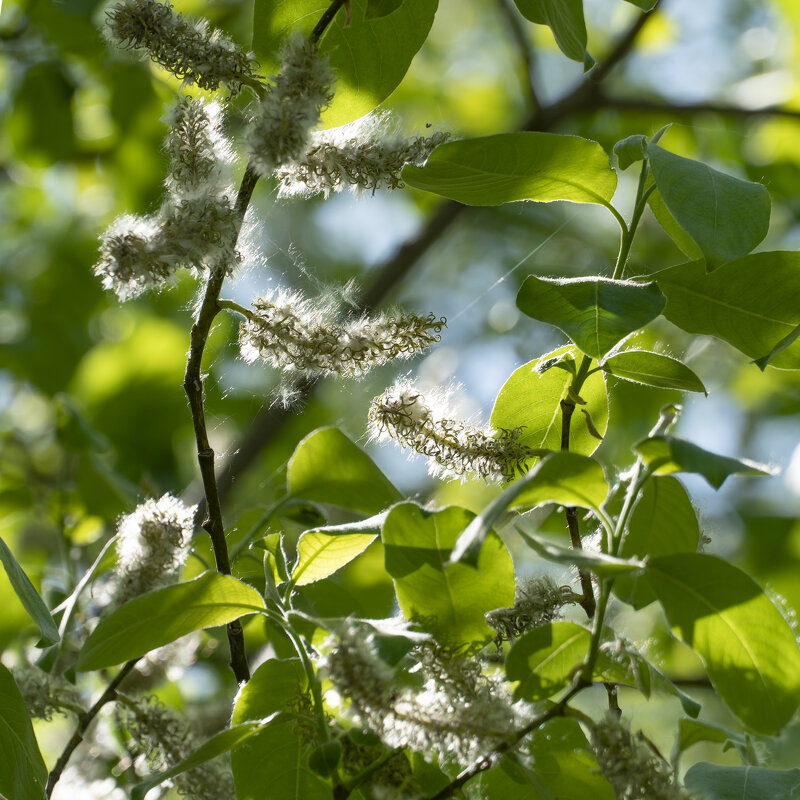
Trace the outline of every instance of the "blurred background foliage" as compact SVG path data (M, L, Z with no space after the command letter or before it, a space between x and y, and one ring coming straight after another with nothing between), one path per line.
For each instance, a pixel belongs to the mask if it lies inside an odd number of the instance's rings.
M92 276L98 236L119 213L152 211L160 197L165 166L162 119L178 83L159 69L108 50L98 32L104 10L97 0L4 0L0 16L0 530L52 607L61 601L113 531L115 518L144 497L170 491L197 500L194 440L182 383L196 283L187 276L170 292L144 296L122 306ZM671 124L666 147L767 186L773 198L772 230L760 249L796 249L800 241L800 8L796 0L665 0L629 55L604 83L603 96L560 121L556 130L597 139L610 151L616 140ZM418 312L444 314L450 321L440 344L417 362L403 366L425 385L450 385L462 413L486 420L496 392L514 368L563 343L559 332L520 316L513 301L520 281L531 272L567 276L610 272L618 245L616 223L600 206L515 204L466 211L432 241L387 300ZM715 340L688 337L661 319L642 334L643 340L684 358L709 388L709 396L687 398L678 433L718 452L765 461L783 471L772 480L732 479L717 495L687 478L711 551L739 563L791 606L800 608L799 440L800 376L770 368L763 374L743 356ZM431 481L422 462L365 441L367 404L399 374L395 365L357 382L330 381L317 386L309 400L288 415L273 406L279 375L238 360L235 323L221 317L211 339L207 391L209 428L221 464L244 447L254 452L225 495L226 522L235 541L283 491L286 461L301 437L322 424L336 424L371 453L392 481L408 494L479 510L495 491L480 484ZM515 26L528 38L538 97L551 103L583 78L581 66L561 56L548 29L522 21L505 0L442 0L431 35L388 105L402 116L408 134L432 125L465 137L518 129L534 110ZM437 207L434 198L409 191L276 204L273 187L261 184L254 197L259 219L247 234L257 249L227 292L242 303L273 286L293 286L314 294L352 279L368 287L403 244L417 236ZM393 594L376 548L331 580L308 588L307 598L328 616L355 612L372 618L391 614ZM677 393L616 382L611 388L611 426L598 456L609 464L630 462L629 446L651 428L663 403L681 400ZM590 52L601 59L640 11L622 0L585 0ZM251 0L177 0L178 11L204 16L246 45L253 34ZM642 273L686 260L648 212L635 243L631 264ZM0 649L25 640L31 627L6 580L0 582ZM698 666L650 619L632 620L681 676L695 677ZM232 687L222 658L181 691L188 697L217 698L223 707ZM769 750L769 759L785 766L799 735L791 730ZM296 533L316 522L300 511L270 524ZM629 214L636 179L625 173L615 203ZM240 559L238 573L258 580L261 560ZM199 539L193 570L200 571L209 546ZM671 731L653 729L653 739L669 751ZM518 571L533 569L517 547ZM541 525L563 534L560 521Z

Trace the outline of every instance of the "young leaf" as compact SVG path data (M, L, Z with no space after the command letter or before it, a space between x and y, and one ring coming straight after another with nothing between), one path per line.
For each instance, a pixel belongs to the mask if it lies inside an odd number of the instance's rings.
M308 748L304 748L297 733L295 720L282 721L278 719L232 753L231 761L238 800L263 800L267 786L270 800L332 800L332 790L328 784L310 770L308 763ZM279 713L291 713L295 704L307 690L307 679L299 659L269 659L258 668L236 698L232 722L238 724Z
M622 559L599 552L579 549L566 548L544 541L517 528L524 541L539 555L543 558L556 563L572 565L589 569L601 577L615 577L622 574L639 570L644 566L643 562L633 558L629 559Z
M56 643L60 640L59 633L51 614L33 585L1 536L0 539L0 560L7 575L11 585L26 611L39 629L41 636L40 646L48 646Z
M514 0L521 14L532 22L549 26L560 49L568 58L583 63L586 55L587 36L583 8L583 0Z
M239 747L275 720L279 713L275 713L264 719L257 721L238 724L221 731L202 744L195 752L163 772L152 776L133 787L131 794L132 800L144 800L146 794L153 788L172 778L198 766L224 753L234 750Z
M481 546L486 536L508 507L534 506L549 502L598 509L607 496L609 488L601 465L591 458L566 451L560 451L545 456L542 461L527 474L515 482L489 504L469 525L460 536L451 556L451 563L462 561L474 566L477 562Z
M770 199L768 191L763 185L741 180L715 170L703 163L675 155L656 145L649 145L647 151L649 160L658 189L670 213L701 249L710 269L749 253L767 234L770 215Z
M567 346L547 354L518 368L507 380L497 396L491 416L491 424L496 430L521 428L520 443L534 449L560 450L561 446L561 414L560 401L567 396L573 376L567 371L554 367L541 372L542 366L563 355L579 356L574 348ZM605 381L601 371L589 375L581 391L582 397L598 431L604 435L608 422L608 404ZM570 451L590 456L599 446L599 442L579 419L574 419L570 429Z
M207 572L192 580L151 591L128 602L103 619L87 639L78 657L77 670L84 671L100 669L139 657L151 650L169 643L192 631L226 624L241 616L265 610L264 600L256 590L232 577L212 572Z
M655 387L707 393L703 384L694 372L680 361L658 353L640 350L627 350L610 356L600 365L606 373L625 380Z
M696 514L685 488L676 478L665 476L654 476L646 483L641 496L628 522L627 532L620 554L622 558L670 555L683 552L688 553L696 552L701 533ZM621 575L614 585L614 593L621 599L639 609L657 600L644 575Z
M547 699L568 686L576 675L576 668L581 666L588 652L592 634L580 625L570 622L555 622L528 631L513 644L506 659L506 675L509 681L519 681L514 698L535 701Z
M560 200L582 203L608 204L615 193L617 179L606 153L598 143L576 136L534 132L519 132L448 142L434 150L423 169L409 165L403 169L402 178L408 185L452 199L467 205L487 206L522 200L545 202Z
M488 535L478 557L477 569L463 564L448 564L452 550L459 536L475 516L471 512L453 505L436 512L429 512L413 503L401 503L391 509L383 525L382 537L385 548L386 569L393 578L400 607L407 618L419 622L442 642L461 643L488 642L495 634L485 621L485 613L498 607L514 605L514 569L510 554L501 539L494 532Z
M287 469L287 491L290 495L313 501L331 504L369 514L375 514L400 499L401 495L370 458L336 427L319 428L307 436L299 443L289 461Z
M697 743L710 742L726 745L725 749L731 745L735 746L740 753L747 751L747 740L744 734L719 726L693 719L679 719L679 732L674 751L673 761L685 751Z
M676 634L698 653L717 692L737 717L754 730L774 735L792 718L800 702L800 649L791 628L775 606L751 577L727 562L710 555L697 553L655 557L647 562L646 575Z
M770 475L769 471L762 466L745 460L740 460L712 453L686 440L672 436L665 435L647 438L634 445L634 450L655 473L664 474L683 472L696 473L703 476L713 488L719 489L726 479L732 474L761 475Z
M656 276L659 287L668 300L663 315L686 332L712 335L727 342L754 359L760 359L794 331L800 323L800 253L779 251L753 254L724 265L707 275L702 263L687 263L662 271ZM794 342L778 352L769 360L772 365L784 369L800 369L800 342Z
M600 278L552 279L530 275L523 283L517 296L517 305L527 316L560 328L584 353L599 360L619 342L657 317L661 312L666 301L655 283L645 284Z
M0 796L6 797L10 800L43 800L48 772L38 746L26 705L10 671L0 662L0 755Z
M614 145L613 150L618 160L619 168L624 171L632 164L643 160L645 156L645 149L647 142L647 137L641 134L636 134L619 141Z
M321 40L320 51L328 56L337 76L336 94L331 105L322 116L325 127L336 127L352 121L373 110L387 98L402 81L415 55L427 38L438 7L438 0L404 0L388 13L369 14L369 0L351 0L352 15L348 26L345 12L339 13ZM281 44L290 33L299 30L308 35L331 3L326 0L255 0L253 26L253 49L265 74L275 73L279 68L276 58Z
M762 767L750 766L721 766L701 761L690 768L685 777L685 785L687 789L701 793L710 800L800 800L800 768L784 770L773 770Z
M292 574L292 579L295 585L306 585L325 578L337 571L363 552L374 540L379 533L386 516L386 511L365 520L322 528L309 530L300 537L298 544L298 558Z

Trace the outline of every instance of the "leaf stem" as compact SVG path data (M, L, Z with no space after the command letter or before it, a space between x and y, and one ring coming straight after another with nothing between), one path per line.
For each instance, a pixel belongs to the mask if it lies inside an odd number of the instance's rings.
M653 186L646 190L646 182L648 174L648 163L646 157L643 161L638 183L634 208L629 226L623 229L618 257L612 278L622 280L629 256L635 233L646 205L647 198L653 190Z
M98 699L88 710L79 716L77 728L56 762L48 777L45 795L49 798L75 750L81 743L89 727L102 708L108 703L116 699L118 687L132 670L139 659L138 658L129 661L123 666Z

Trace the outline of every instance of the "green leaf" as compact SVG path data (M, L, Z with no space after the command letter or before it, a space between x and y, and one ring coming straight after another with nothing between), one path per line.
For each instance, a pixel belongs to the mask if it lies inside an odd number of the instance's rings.
M773 770L761 767L749 766L720 766L703 761L694 765L685 775L685 785L687 789L701 793L710 800L800 800L800 768L785 770Z
M658 353L641 350L627 350L609 356L601 366L606 373L625 380L661 388L707 393L702 382L694 372L680 361Z
M666 474L681 472L697 473L703 476L713 488L719 489L729 475L740 474L761 476L771 474L768 469L753 462L731 458L713 453L681 438L665 435L647 438L634 445L633 449L655 473Z
M795 331L800 321L800 253L779 251L753 254L724 265L708 275L701 263L694 262L677 266L657 273L658 285L668 300L663 314L677 326L690 333L712 335L727 342L754 359L761 359ZM796 342L778 352L769 360L772 365L784 369L800 369L800 342Z
M619 168L624 171L632 164L643 160L645 156L645 149L647 142L647 137L641 134L636 134L619 141L614 145L613 150L618 160Z
M686 231L680 225L667 207L656 187L648 197L647 202L657 221L678 247L692 260L704 260L704 256L702 251ZM705 270L705 263L703 269Z
M232 577L212 572L207 572L193 580L154 590L132 600L102 619L85 643L78 657L77 669L83 671L100 669L139 657L151 650L169 643L192 631L226 624L241 616L265 610L264 600L256 590Z
M313 750L309 757L309 767L314 773L323 777L328 777L332 775L337 768L341 759L342 753L342 745L340 740L331 740L320 745Z
M797 340L800 336L800 324L794 330L789 333L774 346L769 352L760 358L754 359L754 362L763 372L776 355L777 355L785 350Z
M383 512L368 519L356 522L310 530L302 535L298 543L298 558L291 577L295 585L306 585L325 578L337 571L363 552L374 540L379 533L387 512Z
M298 736L294 720L274 722L231 754L237 800L264 800L265 787L269 787L269 800L332 800L332 791L328 784L312 772L308 764L308 748L304 748ZM291 712L294 705L307 691L307 679L299 659L268 659L256 670L251 679L241 690L235 702L232 722L236 724L282 712Z
M442 642L461 643L488 642L495 634L485 621L485 613L498 607L514 605L514 564L505 545L495 533L489 533L481 550L476 569L464 564L448 564L452 550L459 536L475 516L469 511L453 506L434 512L427 511L412 503L401 503L391 509L383 526L382 537L385 548L386 569L393 578L399 604L406 617L421 624Z
M447 142L434 151L423 168L408 165L403 169L402 178L408 185L452 199L467 205L488 206L523 200L546 202L561 200L582 203L608 204L614 195L617 179L603 148L596 142L575 136L534 132L519 132Z
M649 145L647 151L656 184L667 208L679 224L692 238L702 251L710 269L749 253L767 234L770 216L770 199L768 191L763 185L741 180L715 170L703 163L675 155L656 145Z
M601 577L615 577L622 574L639 570L644 566L643 562L636 559L622 559L602 553L594 551L565 548L542 540L517 528L524 541L539 555L543 558L556 563L573 565L590 569Z
M560 49L568 58L583 63L587 44L587 34L583 10L583 0L514 0L521 14L532 22L549 26Z
M549 502L598 509L605 499L609 489L602 466L591 458L566 451L560 451L548 455L526 475L514 482L487 506L469 525L460 536L451 556L451 563L462 561L475 566L483 542L486 536L508 507L534 506Z
M203 764L216 757L239 747L270 724L279 715L276 713L262 720L253 722L246 722L223 730L205 742L193 753L170 768L143 781L133 787L131 794L132 800L144 800L145 796L149 790L178 775Z
M50 646L60 641L58 630L50 612L15 557L2 538L0 536L0 559L13 589L28 614L38 627L41 634L41 640L38 646Z
M575 669L582 664L588 652L592 634L581 626L571 622L555 622L528 631L513 644L506 659L506 675L509 681L519 681L514 698L535 701L547 699L570 684L575 676Z
M725 749L732 744L741 752L747 752L747 740L744 734L723 727L692 719L679 719L679 734L675 746L675 753L679 755L694 745L703 742L711 742L726 745Z
M505 383L497 396L491 416L491 424L496 430L521 428L520 443L534 449L561 450L561 400L567 397L574 376L565 370L554 367L542 372L541 369L553 360L563 356L579 357L576 349L568 346L560 348L518 368ZM581 391L582 398L586 401L585 409L589 412L598 431L604 435L608 422L608 404L605 382L602 372L595 372L587 378ZM584 455L591 455L600 444L580 418L574 418L570 430L570 451Z
M299 443L289 461L287 471L287 490L290 495L313 501L331 504L373 515L401 499L401 495L370 458L336 427L319 428L307 436Z
M523 283L517 296L517 306L529 317L558 327L586 354L599 360L622 339L643 327L661 313L666 301L655 283L645 284L601 278L549 279L531 275Z
M708 554L679 554L652 558L646 564L647 577L677 635L698 653L717 692L737 717L754 730L774 735L792 718L800 701L800 650L792 630L779 611L750 576L727 562Z
M620 554L622 558L670 555L677 553L695 553L701 534L696 514L686 490L677 479L666 476L654 476L647 482L628 523L627 532ZM643 575L623 575L614 583L614 591L617 596L637 609L642 608L657 599Z
M415 55L428 36L438 5L437 0L404 0L386 14L386 7L376 10L374 0L352 0L352 14L350 24L346 27L346 14L340 11L320 42L320 52L328 56L337 76L336 93L332 104L323 115L324 127L336 127L352 121L371 111L388 98L404 77ZM293 30L309 34L330 4L329 0L255 0L253 46L264 74L278 72L277 57L281 44Z
M10 671L0 662L0 755L0 795L12 800L44 800L48 772L38 746L26 705Z

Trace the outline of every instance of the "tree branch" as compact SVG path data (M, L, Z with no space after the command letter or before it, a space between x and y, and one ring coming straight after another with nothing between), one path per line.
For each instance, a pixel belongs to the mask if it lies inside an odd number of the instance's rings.
M139 659L133 659L125 664L91 708L79 716L76 730L55 764L48 777L46 795L49 798L76 748L80 745L90 725L104 706L115 699L118 687L132 670Z
M536 90L535 73L535 63L534 52L527 37L526 32L522 25L519 12L512 0L498 0L498 4L507 24L524 69L524 76L520 81L531 111L535 113L541 106Z

